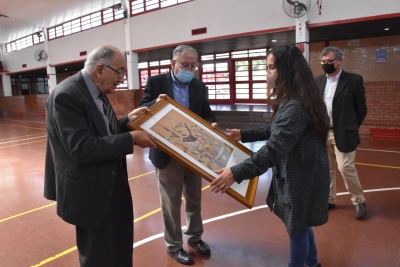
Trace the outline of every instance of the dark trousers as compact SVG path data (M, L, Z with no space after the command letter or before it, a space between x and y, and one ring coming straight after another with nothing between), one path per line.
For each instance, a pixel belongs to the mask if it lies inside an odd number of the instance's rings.
M81 267L132 267L133 241L133 211L131 193L126 175L120 175L116 181L113 196L109 210L104 220L98 227L90 228L76 227L76 235L80 264Z

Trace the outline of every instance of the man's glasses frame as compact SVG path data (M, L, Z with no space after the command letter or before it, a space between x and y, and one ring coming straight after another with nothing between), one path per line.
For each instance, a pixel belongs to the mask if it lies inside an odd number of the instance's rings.
M194 63L191 65L189 65L189 64L185 62L181 63L180 62L176 60L176 62L179 66L182 69L193 72L194 71L198 70L198 65L197 67L195 63Z
M115 69L108 65L103 65L106 67L114 71L120 78L124 78L126 74L126 70L125 72L121 72Z
M336 58L332 60L320 61L321 65L328 64L332 64L339 58Z

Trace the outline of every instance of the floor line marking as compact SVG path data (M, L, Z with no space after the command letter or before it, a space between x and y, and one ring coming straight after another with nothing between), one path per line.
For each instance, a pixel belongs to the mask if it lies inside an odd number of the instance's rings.
M48 139L44 139L42 140L35 141L24 143L11 145L5 146L0 147L0 149L12 147L17 146L30 144L40 142L46 141Z
M20 213L16 215L11 216L0 220L0 224L1 223L8 220L18 217L34 212L51 206L54 206L56 203L55 202L50 204L43 206L24 212Z
M380 152L395 153L400 153L400 151L383 150L369 149L361 148L357 148L357 150L371 151L376 152Z
M13 141L0 142L0 146L1 145L9 143L21 142L22 141L30 140L34 139L47 137L47 135L42 136L44 135L41 136L33 137L23 139L11 140Z
M6 125L15 127L26 128L30 128L40 130L47 131L47 129L45 128L41 128L29 126L21 125L5 124Z
M260 205L251 209L247 209L238 211L204 220L203 219L203 224L227 218L246 213L260 209L268 207L267 205ZM54 256L48 258L42 261L38 264L31 266L32 267L38 267L43 265L78 249L75 246L60 253ZM165 233L159 233L133 243L133 248L134 248L147 243L163 236ZM396 190L400 190L400 187L396 187L394 188L386 188L378 189L364 190L364 192L385 191ZM153 214L157 211L162 209L159 208L148 213L140 217L142 219L149 217L149 213ZM348 192L341 192L336 195L344 195L349 194ZM186 226L182 226L182 230L186 230ZM208 186L202 188L204 189L208 188ZM139 217L135 220L139 221Z
M77 250L77 246L74 246L56 255L46 259L35 265L30 266L33 267L37 267L45 265L45 264L50 262L65 255L70 253L76 250Z
M385 168L389 168L400 169L400 167L396 166L380 165L375 164L359 163L356 162L355 164L360 165L367 166L378 167Z
M53 202L53 203L43 206L37 208L24 212L18 214L2 219L0 219L0 223L8 220L22 216L39 210L52 206L56 205L56 202ZM135 176L129 179L135 179L149 174L154 172L155 171L150 171L152 172L149 172Z
M20 122L24 122L35 123L39 123L44 124L47 122L43 121L33 121L21 120L5 119L0 119L0 121L7 121Z
M34 134L30 134L18 136L15 136L7 138L0 138L0 141L11 140L9 139L14 140L16 138L20 138L25 137L36 136L44 134L42 133L38 133Z

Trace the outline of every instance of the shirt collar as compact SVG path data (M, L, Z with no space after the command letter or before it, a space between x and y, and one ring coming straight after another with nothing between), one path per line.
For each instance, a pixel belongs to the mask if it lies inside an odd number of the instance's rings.
M85 83L88 88L89 91L92 96L93 99L98 98L98 97L101 92L93 81L89 74L84 70L86 69L82 69L81 72L84 79Z

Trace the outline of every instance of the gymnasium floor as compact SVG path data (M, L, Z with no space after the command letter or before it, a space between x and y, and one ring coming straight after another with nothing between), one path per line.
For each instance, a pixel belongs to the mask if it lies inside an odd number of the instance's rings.
M35 122L0 119L0 267L20 267L35 266L58 267L79 267L74 227L64 222L56 215L54 202L46 200L43 196L43 180L46 132L44 122ZM338 173L338 196L336 209L330 212L329 222L321 227L314 228L320 259L324 267L345 267L400 266L400 141L393 139L372 140L364 137L356 155L357 167L366 196L368 213L365 220L359 221L354 218L354 211L349 195L345 191L343 181ZM207 181L203 180L203 217L205 230L203 238L211 247L212 253L210 257L199 256L184 243L184 248L190 252L196 262L194 266L225 267L282 267L287 266L289 251L288 236L282 223L264 204L270 179L270 172L260 176L254 207L250 210L227 195L211 193ZM154 169L148 159L148 150L135 147L135 154L127 156L130 183L134 205L135 226L134 267L163 267L182 266L167 255L162 235L163 229ZM248 148L255 150L263 143L256 143Z

